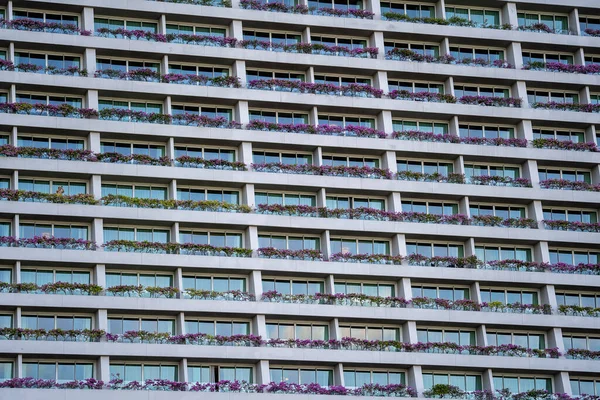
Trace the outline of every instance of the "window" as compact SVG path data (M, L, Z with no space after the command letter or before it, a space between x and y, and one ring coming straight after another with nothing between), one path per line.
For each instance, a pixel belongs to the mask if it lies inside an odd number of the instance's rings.
M198 106L199 105L177 104L173 104L171 108L172 108L172 115L196 114L210 118L225 118L226 121L232 121L233 117L233 110L229 108L225 108L206 105ZM177 119L173 119L173 124L181 124L185 125L187 123L185 121L181 121Z
M500 16L500 11L492 9L464 8L454 7L445 7L446 15L446 19L459 18L474 22L478 26L497 26L501 25Z
M163 105L159 103L155 103L139 101L119 100L103 99L99 99L99 111L106 109L120 109L140 112L149 113L156 113L160 114L163 113ZM112 118L116 120L118 119L123 119L116 116Z
M590 100L591 100L590 104L600 104L600 94L594 94L593 92L590 96Z
M224 38L227 34L227 30L223 27L207 26L195 26L179 24L166 24L166 33L176 35L180 34L189 35L194 35L207 36L220 37ZM183 39L177 39L174 41L184 43Z
M166 149L164 145L143 143L129 143L123 142L101 141L101 153L116 153L128 156L135 154L146 155L155 158L160 158L166 156Z
M47 331L55 329L70 330L75 330L92 329L92 318L84 316L62 315L57 316L53 315L22 315L21 320L22 329L43 329Z
M339 115L334 115L318 114L318 125L333 125L341 127L352 126L361 126L371 128L376 128L375 119L368 117L355 117Z
M486 138L491 139L498 138L509 139L515 137L514 132L514 128L510 127L496 126L487 126L467 124L460 124L459 127L459 133L460 137L467 137Z
M392 120L394 132L410 131L414 131L429 132L437 134L448 134L448 123L444 122L426 121L400 120Z
M540 14L528 12L522 12L517 14L519 27L528 27L535 24L542 23L546 25L556 33L569 34L568 16L557 15L549 14Z
M356 197L328 196L326 198L326 207L330 209L347 209L366 208L370 208L382 211L386 210L385 209L385 199L362 198Z
M584 378L571 378L570 381L573 396L585 395L600 395L600 379Z
M177 187L177 199L185 201L216 201L233 204L240 204L239 193L238 191L215 189L207 189L192 187Z
M592 223L597 222L597 212L595 211L576 210L566 209L544 208L543 209L544 220L557 220L573 222Z
M120 59L106 58L97 58L96 63L96 71L109 70L116 70L124 72L132 72L141 69L149 69L157 73L161 73L160 66L160 62L153 61L139 60Z
M173 275L162 274L150 272L146 273L142 272L129 272L107 271L106 276L106 286L109 287L124 285L131 285L136 286L140 285L146 287L173 287Z
M473 60L484 60L489 63L493 63L494 61L501 60L505 60L504 50L485 48L474 48L462 46L450 46L450 54L458 60L472 59Z
M211 291L219 292L236 291L246 292L246 278L239 277L219 276L186 275L183 275L183 290L189 289Z
M474 330L464 329L429 328L417 328L417 337L419 342L426 343L437 343L448 342L455 343L462 346L472 345L476 345L476 333Z
M141 331L167 333L174 335L175 333L175 320L172 318L161 318L119 317L112 316L108 318L108 332L112 334L122 334L129 331Z
M550 254L550 262L553 263L563 262L564 263L573 265L584 264L600 264L600 252L591 250L581 249L562 249L552 248L549 250Z
M362 254L377 254L390 255L390 242L386 240L365 239L343 238L331 238L330 242L332 254L339 253L349 253L353 255Z
M324 293L324 281L317 281L294 279L290 280L290 279L277 278L275 279L262 279L263 292L273 291L274 290L285 295L314 295L317 293Z
M480 291L482 302L500 302L504 304L512 304L516 303L538 305L538 292L530 290L521 290L517 289L513 290L498 289L492 288L481 288Z
M76 108L81 108L83 103L82 98L73 97L69 96L55 95L38 94L24 93L16 93L16 102L19 103L40 104L53 105L57 105L68 104Z
M150 228L124 227L104 227L104 241L107 242L115 240L137 241L141 241L165 243L169 242L170 232L169 230Z
M243 39L252 41L255 40L263 42L269 42L275 45L293 45L301 42L301 34L289 32L290 33L282 32L261 31L255 30L243 30ZM280 52L284 50L278 47L277 47L273 47L269 50L274 51L278 51Z
M495 176L513 179L516 179L520 177L520 168L517 166L493 165L464 164L465 172L465 177L467 182L470 183L472 177L485 176Z
M235 155L235 150L231 149L212 148L206 147L198 147L188 146L182 145L184 146L175 146L175 157L176 159L183 156L194 157L202 158L206 160L221 160L225 161L234 162L236 158Z
M540 168L539 171L539 178L542 182L543 180L556 179L561 179L573 182L582 182L591 183L591 174L589 171L575 170L560 170Z
M579 18L579 22L582 34L586 35L585 34L585 30L587 29L596 30L600 30L600 18L599 18L595 16L593 17L581 16Z
M536 63L557 63L573 65L574 59L573 55L569 54L565 54L553 53L549 54L543 53L523 52L523 64Z
M300 72L261 70L251 69L246 71L247 82L255 80L269 80L276 79L281 80L292 81L305 82L305 74Z
M3 381L8 380L13 378L13 363L9 361L0 361L0 382ZM1 18L3 16L1 15L0 15Z
M17 147L27 147L44 148L66 150L66 149L73 150L83 150L85 141L82 139L78 139L59 137L49 137L27 136L23 136L19 135L17 139Z
M304 236L279 235L271 234L259 234L259 248L272 247L278 249L301 250L320 250L320 237Z
M584 349L592 351L600 351L600 337L596 336L577 334L563 334L563 338L565 349Z
M351 49L363 49L367 47L367 40L365 39L352 38L331 36L311 36L311 44L321 44L327 46L336 46L345 47Z
M186 333L191 334L199 333L211 335L229 336L236 335L246 335L250 334L250 323L245 321L219 320L207 320L185 319L185 327Z
M557 304L560 305L574 305L580 307L585 307L600 308L600 293L589 292L587 293L563 291L556 292Z
M459 85L455 85L454 89L455 91L455 95L458 99L464 96L480 96L487 97L510 98L510 89L501 87L482 87Z
M414 212L430 214L443 215L453 215L458 214L459 208L458 203L448 202L418 201L416 200L406 200L402 202L402 211L407 212Z
M488 345L494 346L509 345L515 345L531 349L545 349L545 335L541 333L514 332L506 331L495 331L487 331L487 339Z
M270 123L289 124L308 124L309 122L308 114L301 112L286 112L278 111L256 110L249 110L249 120L252 121L256 120Z
M0 177L0 189L9 189L10 187L10 178L6 178Z
M0 236L11 236L11 223L9 222L4 222L0 221Z
M188 365L188 378L190 382L197 382L201 383L218 382L222 380L236 381L251 383L253 382L253 367L231 366L219 366L197 365Z
M362 0L308 0L308 7L317 9L326 8L332 8L338 10L358 10L363 9L363 4Z
M403 171L407 171L419 173L431 174L438 173L444 176L447 176L452 173L454 168L453 163L436 161L429 161L407 160L397 160L397 168L399 172Z
M158 364L154 364L114 363L110 363L110 373L111 379L121 378L125 382L131 382L133 381L142 382L149 379L164 379L172 381L178 381L178 365Z
M93 363L58 362L23 362L22 369L23 377L30 377L35 379L54 380L58 382L67 382L77 380L85 380L93 377Z
M425 43L412 43L392 41L384 41L384 47L386 54L395 49L402 49L409 50L413 52L424 56L439 57L440 53L439 44Z
M517 219L522 218L526 218L526 208L518 206L507 206L491 205L472 203L470 206L470 212L471 216L483 216L487 215L496 216L500 217L504 219L515 218Z
M337 156L324 154L322 157L323 165L327 165L335 167L337 166L356 167L362 167L379 168L379 159L366 157L346 156Z
M291 323L267 321L266 326L267 337L270 339L287 339L310 340L321 340L325 341L329 340L329 326L324 324L302 323L289 322Z
M62 187L63 194L69 196L86 194L86 182L66 181L52 181L37 179L19 179L19 190L27 191L31 191L49 194L54 193L58 193ZM40 202L44 200L36 200Z
M430 389L435 385L442 384L456 386L462 390L468 392L472 392L478 390L482 390L482 382L481 375L470 374L466 373L429 372L423 371L423 381L425 390Z
M414 254L419 254L428 257L436 256L437 257L464 257L464 247L462 244L421 242L407 242L407 255Z
M19 234L21 238L33 238L37 236L46 237L53 236L59 238L67 238L88 240L88 227L77 225L67 225L48 223L21 223L19 229L20 233Z
M385 297L391 297L395 296L395 284L377 283L369 283L345 281L336 281L334 289L335 293L352 294L362 294L370 296Z
M384 386L395 384L404 384L405 380L405 373L400 371L374 370L350 369L343 368L345 387L360 387L371 384L378 384Z
M179 235L180 243L208 244L209 245L219 247L227 247L242 248L242 234L233 232L220 232L206 231L186 230L182 230Z
M435 18L435 7L433 6L414 3L381 2L381 11L382 15L389 12L398 14L405 15L411 18Z
M581 131L560 130L544 128L533 128L534 139L553 139L561 141L571 141L577 143L585 142L585 133Z
M0 268L0 282L12 283L12 269L8 268Z
M101 191L103 197L111 195L116 196L122 196L145 199L165 200L168 198L167 193L167 187L129 185L106 183L107 184L102 184Z
M51 23L55 23L63 25L73 25L78 26L78 15L60 14L51 13L37 10L26 10L18 9L13 11L13 19L17 20L20 19L32 19L37 21ZM50 28L46 28L50 31L53 30Z
M274 204L285 205L297 205L316 206L316 196L307 194L284 193L270 192L255 192L255 204L266 204L270 205Z
M532 261L532 249L523 247L502 246L490 245L480 245L475 247L476 256L481 260L487 262L501 260L509 260Z
M90 284L91 282L90 272L88 271L69 270L37 268L33 267L22 267L21 272L21 283L34 283L40 286L51 283L60 282L73 283Z
M14 62L15 66L22 64L32 64L42 68L55 69L57 70L66 69L70 67L75 67L80 68L81 62L80 57L76 56L60 54L47 54L16 51L14 57L15 57ZM44 72L43 70L39 72Z
M411 93L421 93L423 92L444 94L444 84L435 82L423 82L405 81L389 80L388 83L390 91L396 90L401 91L407 91Z
M412 285L412 296L415 297L438 298L454 301L459 300L470 299L470 290L468 287L438 286L415 284L417 285Z
M535 103L542 103L556 102L561 103L574 104L579 103L579 97L578 93L570 92L560 92L554 91L550 92L545 90L528 90L527 92L528 100L529 104L535 105Z
M262 151L253 151L253 163L257 164L266 163L280 163L288 165L303 165L312 164L312 154L296 153L285 153Z
M348 337L372 341L377 340L382 341L393 341L400 340L400 329L396 327L369 326L352 324L348 324L340 323L340 333L342 338Z
M333 84L339 86L346 86L350 84L358 84L371 85L372 81L370 77L344 76L334 75L329 75L319 74L314 76L315 83L324 83Z
M4 145L9 144L9 137L8 135L0 134L0 145ZM1 93L0 96L2 95Z
M532 390L546 390L551 393L553 392L552 383L552 379L550 378L527 376L493 375L493 383L496 390L508 389L512 393L520 393Z
M104 28L108 29L113 30L120 28L128 30L140 30L153 33L158 33L158 24L155 22L143 21L127 20L103 18L94 18L94 30L97 31ZM111 37L123 38L123 35L115 35Z
M226 77L230 75L229 67L226 66L206 65L174 64L169 64L168 66L170 75L171 74L192 75L201 76L208 78Z
M585 65L600 65L600 56L598 55L586 55L585 58Z
M281 382L301 384L317 383L322 386L326 387L333 385L333 370L329 369L312 368L308 367L304 368L291 368L274 366L270 368L270 378L271 382Z

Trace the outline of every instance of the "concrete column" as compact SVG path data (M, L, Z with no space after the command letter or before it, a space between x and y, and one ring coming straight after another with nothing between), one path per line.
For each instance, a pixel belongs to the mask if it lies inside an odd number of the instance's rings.
M182 358L179 363L178 374L178 378L180 382L189 382L187 358Z
M587 142L591 142L596 143L596 137L597 131L595 125L591 125L587 127L585 133L585 141Z
M92 175L90 179L90 194L93 195L96 200L98 200L102 197L101 182L101 175Z
M541 242L537 242L534 246L534 261L539 262L546 262L546 263L550 262L550 257L548 243L547 241L539 241ZM540 224L541 228L542 230L543 228L543 224Z
M262 272L259 270L254 270L250 272L248 277L249 285L249 292L254 295L257 300L261 298L263 292L264 292L262 284Z
M440 56L450 54L450 47L449 38L447 37L445 37L441 40L440 45L440 52L439 50Z
M245 242L246 248L251 249L254 251L257 250L259 246L258 241L258 231L256 226L250 226L246 229L245 234Z
M569 372L562 371L557 373L554 377L555 388L555 393L563 393L570 396L572 395L572 391L571 387L570 382Z
M229 36L232 37L236 38L238 40L243 40L243 34L242 21L238 20L233 20L229 26Z
M238 101L235 105L235 121L243 125L245 125L249 123L249 111L248 102L246 101Z
M179 312L176 317L176 333L179 335L185 335L187 332L185 326L185 315L183 312Z
M582 35L581 34L581 31L579 21L579 13L577 8L573 8L569 14L568 25L569 23L569 31L578 36Z
M527 95L527 90L526 83L523 81L517 81L512 85L511 90L511 97L516 98L520 98L522 102L521 108L528 108L529 106Z
M15 125L15 127L12 127L9 137L9 144L10 144L16 147L17 145L18 147L18 129Z
M16 307L14 317L14 327L17 328L22 328L22 308L20 307Z
M486 326L484 325L478 325L476 329L476 344L479 346L488 346L487 339L486 330Z
M23 369L22 371L23 365L23 358L22 354L18 354L16 358L15 372L15 376L18 378L23 378ZM9 4L11 3L10 1Z
M345 386L344 373L343 375L344 368L342 363L339 363L334 366L334 385L343 386Z
M389 135L393 132L393 127L392 116L391 111L386 110L382 110L381 112L377 114L376 122L377 124L377 129L382 131Z
M321 249L321 251L324 259L328 260L331 255L330 234L330 230L326 230L321 233L320 243Z
M444 82L444 93L450 95L455 96L454 83L454 78L451 76L449 76Z
M420 365L416 365L409 368L407 372L407 381L408 385L417 391L419 397L423 397L424 386L423 379L422 368Z
M589 86L586 86L579 90L579 102L582 104L590 104L591 102L591 97L590 90Z
M482 376L482 386L484 390L487 390L493 393L496 393L495 390L493 379L493 373L492 369L487 369L483 371Z
M12 236L19 240L20 237L20 216L18 215L14 215L12 219Z
M170 234L170 240L168 240L172 243L178 243L180 242L179 237L179 222L175 222L171 225Z
M468 238L464 243L464 256L467 257L474 255L476 255L475 248L475 242L474 238Z
M100 356L97 362L97 379L102 381L107 382L111 380L110 373L110 360L108 356Z
M392 238L392 244L391 249L392 255L397 255L406 256L407 251L406 244L406 238L404 234L395 234Z
M540 303L543 304L548 304L553 308L551 309L556 310L558 307L554 285L545 285L541 287L540 292Z
M237 153L237 161L239 161L245 163L249 171L250 169L251 171L251 165L253 161L252 148L252 143L250 142L243 142L239 145Z
M163 113L166 114L172 114L172 97L170 96L166 96L163 102Z
M459 174L463 174L465 173L464 162L464 157L461 155L454 160L454 172Z
M406 300L411 300L412 298L412 290L411 279L406 277L404 277L397 281L398 291L397 296L405 299Z
M383 90L384 94L390 93L389 92L388 76L387 71L378 71L374 74L373 79L373 86L377 89Z
M173 160L176 158L175 149L175 141L173 137L169 137L167 140L166 145L166 156Z
M95 218L92 222L92 235L91 240L95 241L98 246L98 251L102 251L103 249L104 248L100 246L104 243L103 234L103 219L99 218Z
M168 192L168 198L172 200L177 200L177 180L175 179L171 179L173 180L169 181Z
M340 340L342 339L342 336L341 331L339 325L339 320L338 318L334 318L329 321L329 339Z
M14 268L14 274L12 278L12 283L21 283L21 262L19 261L15 261Z
M98 153L101 152L101 137L99 132L90 132L87 139L88 143L88 148L90 151Z
M104 264L95 264L93 270L93 278L94 276L93 282L97 285L102 286L100 287L106 288L106 268Z
M301 39L303 43L311 43L311 32L310 27L307 26L303 31L301 36L303 37Z
M106 309L98 309L96 312L96 322L95 320L96 325L96 329L100 329L103 330L108 331L108 313Z
M16 86L15 84L11 84L8 91L8 102L11 103L15 103L16 101L16 93L17 91Z
M232 65L232 75L239 78L240 81L243 86L246 86L247 79L246 72L246 65L245 60L235 60Z
M260 360L256 365L256 380L258 384L266 384L270 383L271 379L270 380L269 361L267 360Z
M183 280L183 272L182 268L179 267L175 269L174 278L174 285L178 290L179 288L180 293L183 293L184 289Z
M379 52L377 56L377 59L385 59L385 52L384 37L383 32L380 32L376 31L370 36L369 41L369 46L373 47L377 47L379 50Z
M515 3L511 2L503 5L501 13L501 19L502 17L501 24L511 24L514 28L518 27L517 7Z
M415 321L406 321L402 326L402 332L403 340L405 343L409 343L413 344L418 343L418 337L416 323Z
M316 206L319 207L326 207L327 203L327 193L325 188L320 188L316 193Z
M470 285L470 299L479 303L483 302L482 301L480 291L480 284L477 280Z
M563 337L562 332L562 328L550 328L547 332L546 337L547 335L547 348L558 348L559 351L564 354L566 350L565 349ZM560 357L564 359L564 356Z
M395 151L387 151L383 153L382 158L382 168L390 170L393 174L397 173L397 156Z
M533 134L532 121L530 120L520 120L516 127L516 137L519 138L528 140L529 142L533 140L534 139Z
M591 178L593 183L597 185L598 184L600 183L600 165L596 165L591 168Z
M402 210L401 193L397 192L393 192L388 195L387 202L387 210L391 212L401 212Z
M369 0L365 2L365 9L375 14L373 17L375 19L381 19L381 12L380 1L378 0Z
M309 124L317 126L319 121L318 116L318 108L315 106L309 110Z
M89 31L94 32L94 8L90 7L84 7L82 12L81 29Z
M442 19L446 19L445 4L445 0L439 0L435 5L435 17L438 18Z
M448 120L449 126L448 133L451 135L456 136L460 136L460 127L459 120L458 116L452 116L449 121ZM453 92L453 87L452 90Z
M307 70L305 72L305 82L310 83L315 83L315 79L314 68L313 66L309 66Z
M87 90L85 100L85 106L88 108L98 110L99 105L98 92L97 90Z
M158 33L163 35L167 33L166 22L166 15L164 14L160 15L160 16L158 20Z
M6 13L6 19L10 21L11 20L13 19L13 4L12 0L10 0L7 2Z
M579 65L585 65L585 56L584 49L582 48L578 48L574 53L574 64ZM579 26L579 24L576 25Z
M511 42L506 49L506 60L510 63L515 66L515 69L520 70L523 66L523 61L522 48L521 43L517 42Z
M159 73L162 75L168 74L169 72L169 59L168 55L163 55L160 65L160 69Z
M325 287L326 293L330 294L334 294L336 293L335 286L335 279L334 275L327 275L325 279Z
M530 180L533 187L538 189L539 185L539 176L537 162L536 160L527 160L522 166L522 176Z
M459 201L459 213L464 215L470 218L470 205L469 198L465 196L466 197L462 197Z
M252 320L252 331L253 331L255 335L260 336L263 338L267 338L266 324L266 320L265 315L261 314L257 314L259 315L254 316Z
M252 184L246 183L242 188L242 204L247 206L254 207L255 205L255 188L254 184Z
M12 190L18 190L19 188L19 172L18 170L14 170L12 173L10 184L11 191Z
M322 166L323 164L323 159L322 148L320 147L316 147L313 153L313 165L318 166Z
M87 70L88 74L88 76L93 77L95 72L96 72L96 49L94 48L86 48L84 51L83 64L83 68Z

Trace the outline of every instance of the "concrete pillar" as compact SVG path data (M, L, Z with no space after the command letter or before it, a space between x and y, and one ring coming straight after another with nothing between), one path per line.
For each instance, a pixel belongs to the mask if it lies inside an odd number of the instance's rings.
M260 360L256 365L256 380L258 384L266 384L270 383L271 379L270 380L269 361L267 360Z
M267 338L266 323L265 315L261 314L257 314L259 315L254 316L252 320L252 331L253 331L255 335L260 336L263 338Z
M450 95L455 96L454 83L454 78L451 76L449 76L444 82L444 93Z
M596 139L597 131L595 125L591 125L587 127L585 133L585 141L587 142L591 142L596 143L597 137Z
M10 0L7 2L6 11L6 16L5 18L10 21L11 20L13 19L13 4L12 0Z
M235 105L235 121L243 125L245 125L249 123L249 118L248 103L247 101L243 101L239 100Z
M168 198L171 200L177 200L177 180L175 179L171 179L173 180L169 181L168 192Z
M173 137L170 137L167 139L165 152L167 157L168 157L172 160L176 159L175 148L175 141Z
M254 251L258 249L259 248L258 237L258 230L256 226L250 226L246 229L245 234L245 244L247 249L251 249Z
M454 160L454 173L463 174L465 173L464 162L464 157L461 155Z
M333 275L327 275L325 279L325 289L326 293L330 294L334 294L336 293L335 286L335 276Z
M465 196L460 199L458 204L459 208L459 213L464 215L468 217L469 218L471 217L470 212L470 205L469 198Z
M254 184L252 184L246 183L242 188L242 204L247 206L254 207L255 205L255 188Z
M540 292L540 304L548 304L553 308L551 309L556 310L558 307L554 285L545 285L541 287Z
M578 36L582 35L581 34L581 31L579 21L579 13L577 8L573 8L569 14L568 25L569 23L569 31Z
M600 165L597 164L591 168L591 177L592 183L597 185L598 184L600 183Z
M537 162L536 160L527 160L522 166L522 176L530 180L533 187L538 189L540 180L539 181L539 176Z
M101 152L101 137L99 132L90 132L88 136L88 149L93 152L97 153Z
M314 68L313 66L309 66L307 70L305 72L305 82L310 83L315 83L315 79Z
M165 35L167 32L166 24L167 19L165 14L163 14L159 16L158 21L158 33L161 34Z
M18 215L14 215L12 219L12 225L11 223L12 229L12 236L19 240L20 236L20 216Z
M579 65L585 65L585 56L584 49L582 48L578 48L574 53L574 64ZM579 26L579 25L580 24L576 25Z
M9 137L9 144L16 147L18 146L18 129L15 125L15 127L12 127Z
M235 60L232 65L232 75L239 78L240 81L243 86L245 86L247 81L246 70L246 65L245 60Z
M569 372L562 371L557 373L554 377L555 389L555 393L563 393L570 396L572 395L572 391L571 387L570 382Z
M313 153L313 165L318 166L320 166L319 167L323 165L323 159L322 148L320 147L316 147Z
M484 390L487 390L491 392L491 393L495 393L496 388L494 386L493 377L493 373L492 369L487 369L483 371L482 376L482 386Z
M512 85L511 90L511 97L516 98L520 98L521 100L521 107L524 108L528 108L529 106L527 95L527 90L526 83L523 81L517 81Z
M16 307L14 317L15 318L14 323L14 327L17 328L21 328L23 327L22 320L22 308L20 307Z
M302 39L302 43L311 43L311 32L310 27L307 26L303 31L301 35L302 36L301 41Z
M459 120L458 116L452 116L448 122L449 126L448 129L448 133L451 135L456 136L460 136L460 127Z
M390 93L389 92L388 77L387 72L388 71L377 71L373 76L373 86L377 89L383 90L384 94Z
M549 263L550 261L550 256L548 242L546 241L539 241L541 242L537 242L534 246L534 261L539 262L544 262ZM543 224L540 224L540 229L543 229Z
M18 190L19 188L19 172L18 170L14 170L12 173L10 184L10 189L13 190Z
M263 292L264 292L262 284L262 272L259 270L254 270L250 272L248 279L249 283L249 293L253 294L258 301L261 297Z
M162 75L169 74L169 59L168 55L163 55L160 65L160 69L159 73Z
M90 179L90 194L93 195L96 200L98 200L102 197L101 182L101 175L92 175Z
M476 345L481 346L488 346L487 339L487 335L486 326L484 325L478 325L476 329Z
M186 328L185 325L185 315L183 312L179 312L176 317L176 334L180 335L184 335L187 334Z
M342 336L341 331L339 325L339 320L338 318L334 318L329 321L329 339L336 340L341 340Z
M175 269L174 278L174 285L180 292L181 294L184 290L183 279L183 271L181 267L179 267Z
M547 335L547 345L546 343L547 348L557 348L563 354L565 353L565 349L563 337L562 332L562 328L550 328L547 332L546 337Z
M104 264L95 264L93 270L93 282L97 285L102 286L100 287L106 288L106 268Z
M381 19L381 12L380 1L378 0L367 0L365 6L365 10L372 12L374 14L373 19Z
M317 207L326 207L327 205L327 193L325 188L321 188L317 191L316 198L316 203Z
M243 142L239 145L237 153L237 161L239 161L245 163L249 171L250 169L251 171L251 165L253 161L252 148L252 143L250 142Z
M401 194L398 192L393 192L388 195L387 202L387 211L394 212L401 212L402 210Z
M468 238L464 243L464 256L467 257L471 256L476 255L475 248L475 242L474 238Z
M178 376L178 378L180 382L189 382L187 358L184 358L179 361Z
M589 86L585 86L579 90L579 103L582 104L590 104L591 102L591 97L590 90Z
M7 58L8 61L15 62L15 49L14 42L10 42L8 47Z
M435 17L441 19L446 19L445 4L445 0L439 0L435 5Z
M377 129L382 131L389 135L393 132L393 127L392 116L391 111L383 110L377 114L376 122L377 124Z
M89 31L94 32L94 8L90 7L84 7L82 12L81 29Z
M16 86L15 84L11 84L9 88L8 95L8 102L11 103L15 103L16 101L16 93L17 91Z
M97 379L102 381L107 382L111 380L110 373L110 360L108 356L100 356L97 362Z
M470 291L469 289L470 295L470 299L477 302L477 303L481 303L482 301L480 291L480 284L477 280L470 285Z
M418 343L418 337L416 323L415 321L406 321L402 326L402 334L403 340L405 343L409 343L413 344Z
M180 242L179 237L179 222L175 222L171 225L169 242L174 243L178 243Z
M377 47L379 50L379 52L377 56L377 59L385 59L385 52L384 37L383 32L376 31L370 36L369 41L369 46L373 47Z
M344 373L344 368L342 363L339 363L334 366L334 385L343 386L345 386Z
M397 156L395 151L387 151L383 153L382 158L382 168L390 170L393 174L397 173Z
M416 390L419 396L423 396L424 387L422 369L421 365L414 365L408 369L407 374L407 382L409 386Z
M14 274L12 278L12 283L21 283L21 263L20 261L16 261L14 265Z
M237 39L238 40L243 40L243 34L242 21L238 20L233 20L229 26L229 37L233 37Z
M88 76L93 77L95 72L96 72L96 49L94 48L86 48L84 51L83 64L83 68L87 70L88 74Z
M511 2L503 5L501 13L501 19L502 17L501 24L511 24L514 28L518 27L517 7L515 3Z
M444 37L440 43L440 52L439 50L440 56L450 54L450 46L449 39L448 37Z
M97 90L87 90L85 100L85 106L88 108L98 110L99 105L98 92Z
M103 330L108 331L108 313L106 309L98 309L96 312L96 322L95 320L96 325L96 329L100 329Z
M511 42L506 49L506 60L511 64L515 66L515 69L520 70L523 66L523 61L522 48L521 43L517 42Z
M92 235L91 240L95 241L98 247L97 251L102 251L103 249L104 248L100 246L104 243L103 234L103 219L99 218L94 218L93 222L92 223Z
M391 249L392 255L397 255L406 256L407 251L406 242L406 238L404 234L395 234L392 238L392 244Z
M15 372L15 376L18 378L23 378L23 369L22 371L23 365L23 358L22 354L18 354L16 358Z
M332 254L331 255L330 234L330 230L326 230L321 233L320 243L321 249L321 251L324 259L328 260Z
M163 102L163 113L166 114L172 114L172 97L170 96L166 96Z
M533 140L534 139L533 132L532 121L530 120L520 120L516 127L516 137L521 139L525 139L529 141L529 142Z
M397 296L405 299L406 300L411 300L412 298L412 290L411 279L406 277L404 277L397 281L398 291Z

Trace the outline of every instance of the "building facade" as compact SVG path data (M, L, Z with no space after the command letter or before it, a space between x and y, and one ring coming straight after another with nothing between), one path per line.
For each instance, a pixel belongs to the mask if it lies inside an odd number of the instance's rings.
M21 388L0 387L0 398L71 398L87 387L120 388L135 382L148 382L138 390L111 392L111 398L252 398L300 391L307 398L334 398L339 394L490 398L501 390L541 397L546 392L571 396L600 395L600 77L600 4L594 0L501 0L256 2L252 1L34 0L0 2L0 334L0 380ZM211 393L169 393L190 388ZM107 395L98 390L85 393L93 398Z

